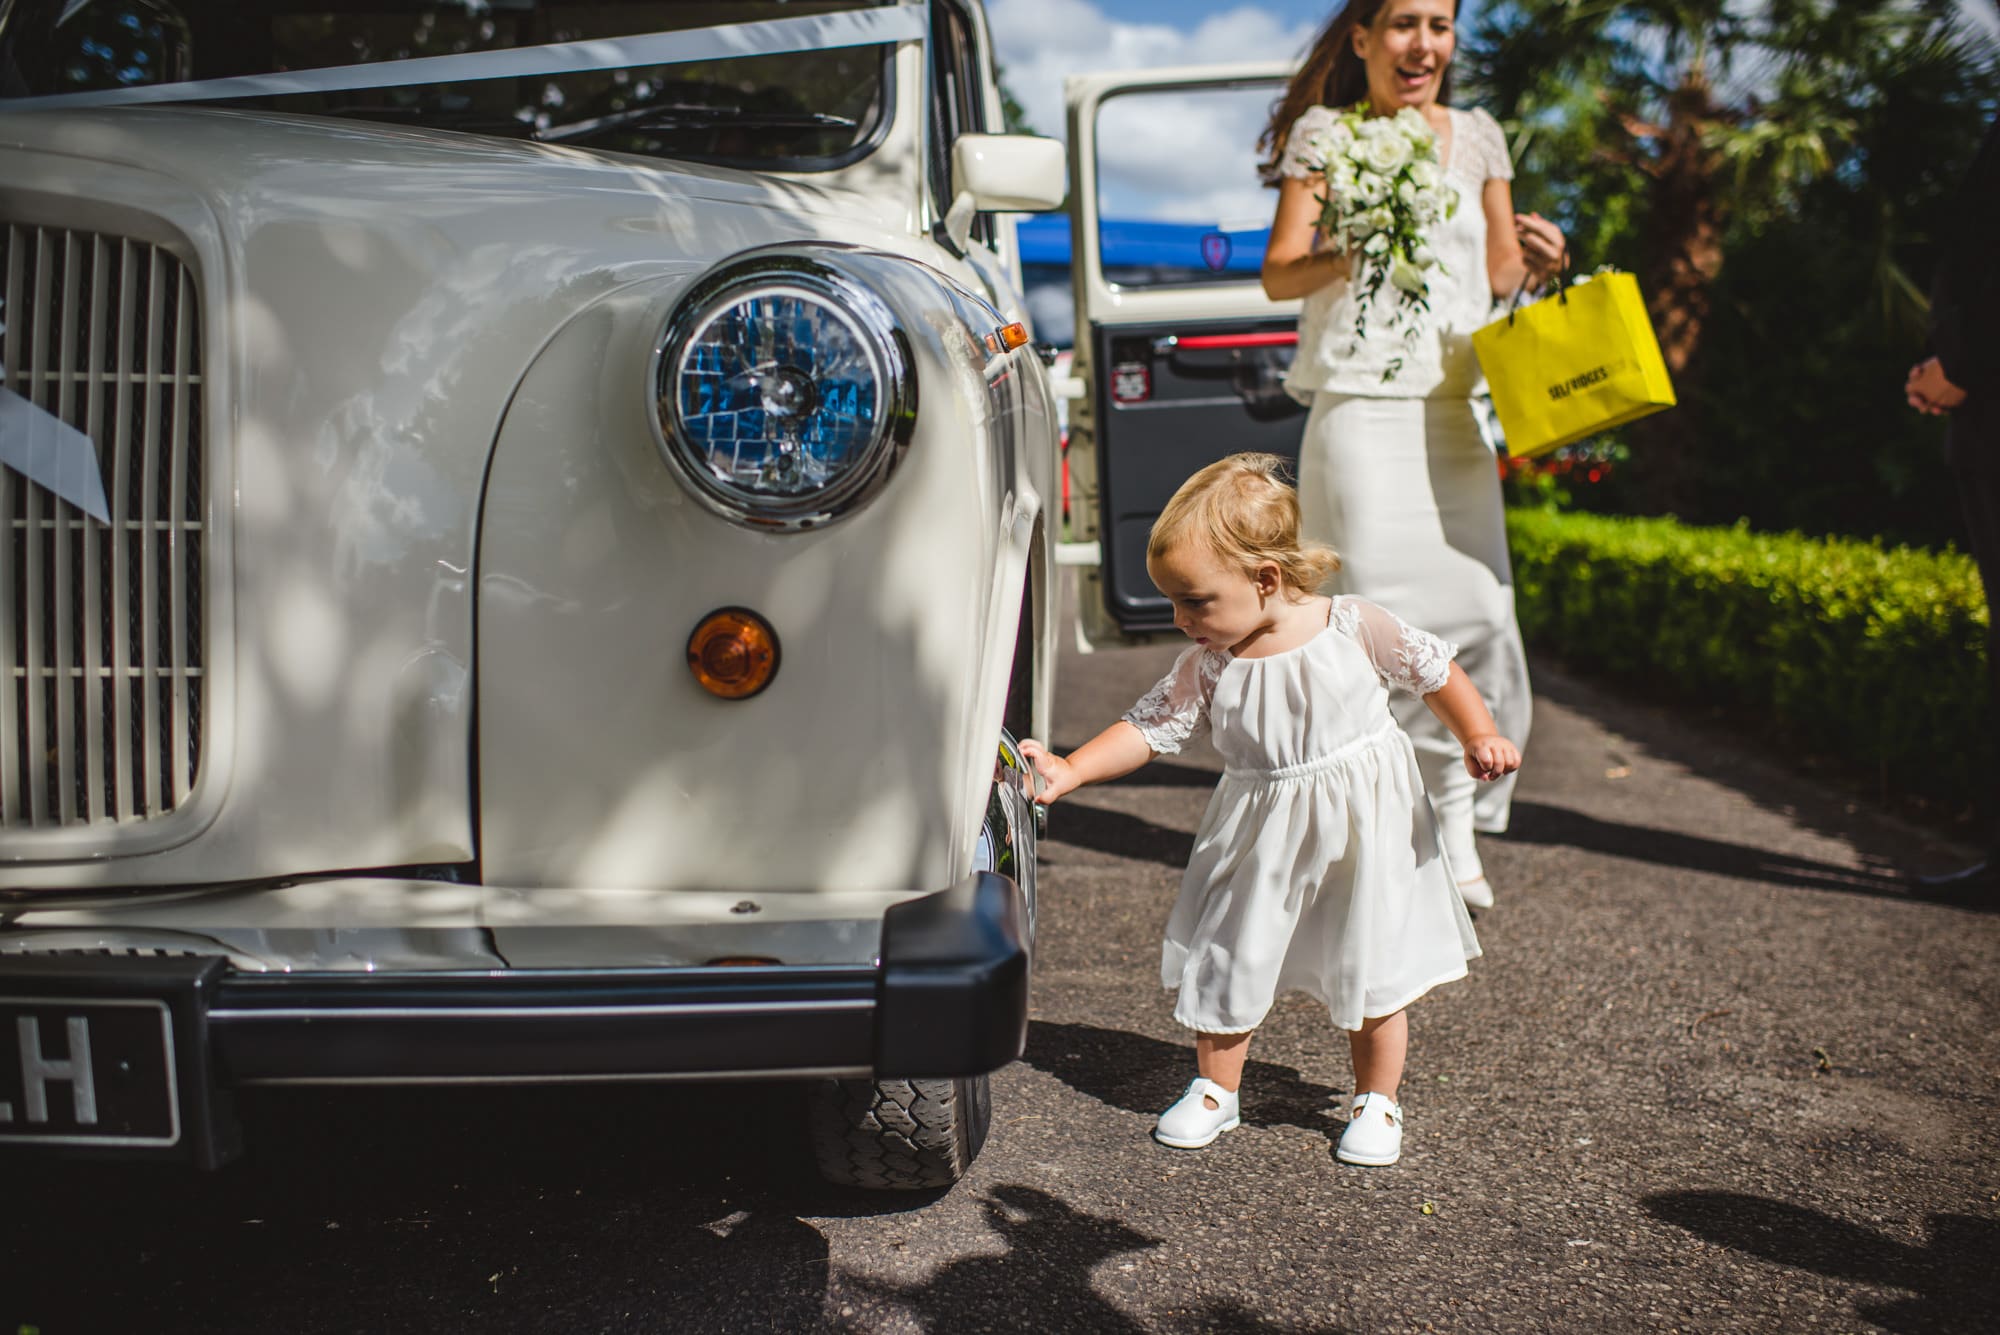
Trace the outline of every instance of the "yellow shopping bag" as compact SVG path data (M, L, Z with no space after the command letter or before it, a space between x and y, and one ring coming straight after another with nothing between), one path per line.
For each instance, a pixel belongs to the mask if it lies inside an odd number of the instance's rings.
M1634 275L1610 271L1576 283L1473 332L1473 346L1486 376L1511 458L1532 457L1673 405L1676 396Z

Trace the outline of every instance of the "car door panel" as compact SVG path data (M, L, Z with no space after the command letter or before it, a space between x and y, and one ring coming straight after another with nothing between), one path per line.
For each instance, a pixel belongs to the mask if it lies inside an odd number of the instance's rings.
M1137 643L1174 633L1170 606L1147 578L1144 550L1152 524L1180 483L1206 464L1238 451L1260 451L1296 459L1306 413L1282 388L1296 343L1297 302L1273 302L1262 291L1258 273L1276 196L1255 181L1255 130L1291 71L1285 65L1264 64L1082 76L1067 83L1072 157L1071 226L1077 374L1087 395L1070 415L1071 544L1095 540L1099 563L1079 572L1079 611L1083 637L1090 646Z
M1102 580L1106 605L1126 635L1172 632L1172 610L1147 577L1144 552L1152 523L1183 479L1225 454L1248 449L1295 458L1305 410L1284 392L1281 383L1297 341L1294 321L1266 318L1252 326L1236 320L1100 326L1091 330L1099 401L1107 406L1097 420L1099 531L1103 535Z

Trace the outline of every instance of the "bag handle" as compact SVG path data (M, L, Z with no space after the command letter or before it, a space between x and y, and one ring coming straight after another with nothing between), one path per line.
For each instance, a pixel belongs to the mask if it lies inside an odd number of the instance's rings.
M1569 260L1569 249L1565 243L1554 279L1556 290L1556 297L1560 305L1567 306L1567 285L1562 281L1567 272ZM1525 271L1509 303L1507 318L1508 324L1512 327L1516 313L1520 307L1522 298L1527 288L1529 274Z

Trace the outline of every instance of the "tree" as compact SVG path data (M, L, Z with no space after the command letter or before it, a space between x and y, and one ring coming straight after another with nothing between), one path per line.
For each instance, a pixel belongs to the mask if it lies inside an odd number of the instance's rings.
M1718 284L1733 246L1800 219L1826 182L1863 195L1872 205L1861 221L1877 263L1870 282L1886 317L1908 324L1922 308L1921 290L1901 260L1914 242L1894 180L1925 165L1882 158L1881 124L1920 106L1945 127L1931 141L1973 139L1992 105L1992 47L1966 26L1951 0L1762 0L1509 0L1487 10L1466 45L1477 93L1514 132L1524 158L1522 198L1541 188L1588 258L1620 262L1637 271L1685 408L1631 427L1635 450L1631 472L1661 509L1685 509L1693 499L1709 362L1703 357ZM1932 160L1931 170L1961 170L1965 156ZM1956 106L1940 105L1939 93L1958 95Z

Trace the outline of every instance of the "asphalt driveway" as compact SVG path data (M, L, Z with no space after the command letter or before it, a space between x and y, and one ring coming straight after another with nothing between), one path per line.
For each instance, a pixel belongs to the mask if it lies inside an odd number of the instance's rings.
M1334 1162L1335 1109L1349 1088L1344 1042L1313 1002L1284 1001L1252 1048L1242 1128L1201 1153L1167 1151L1146 1134L1191 1073L1191 1052L1156 981L1159 932L1216 766L1199 752L1069 800L1053 811L1028 1054L996 1077L994 1135L967 1181L944 1196L906 1199L835 1193L808 1182L789 1092L765 1087L265 1094L252 1103L253 1155L214 1178L90 1169L13 1175L0 1190L0 1329L155 1331L567 1331L1796 1330L1987 1331L2000 1323L2000 916L1910 900L1893 874L1912 859L1942 866L1959 852L1860 808L1702 718L1633 703L1537 661L1537 720L1510 834L1485 845L1499 903L1477 919L1486 957L1414 1010L1405 1158L1395 1168L1355 1169ZM1172 658L1165 647L1067 661L1056 742L1072 746L1136 698Z

